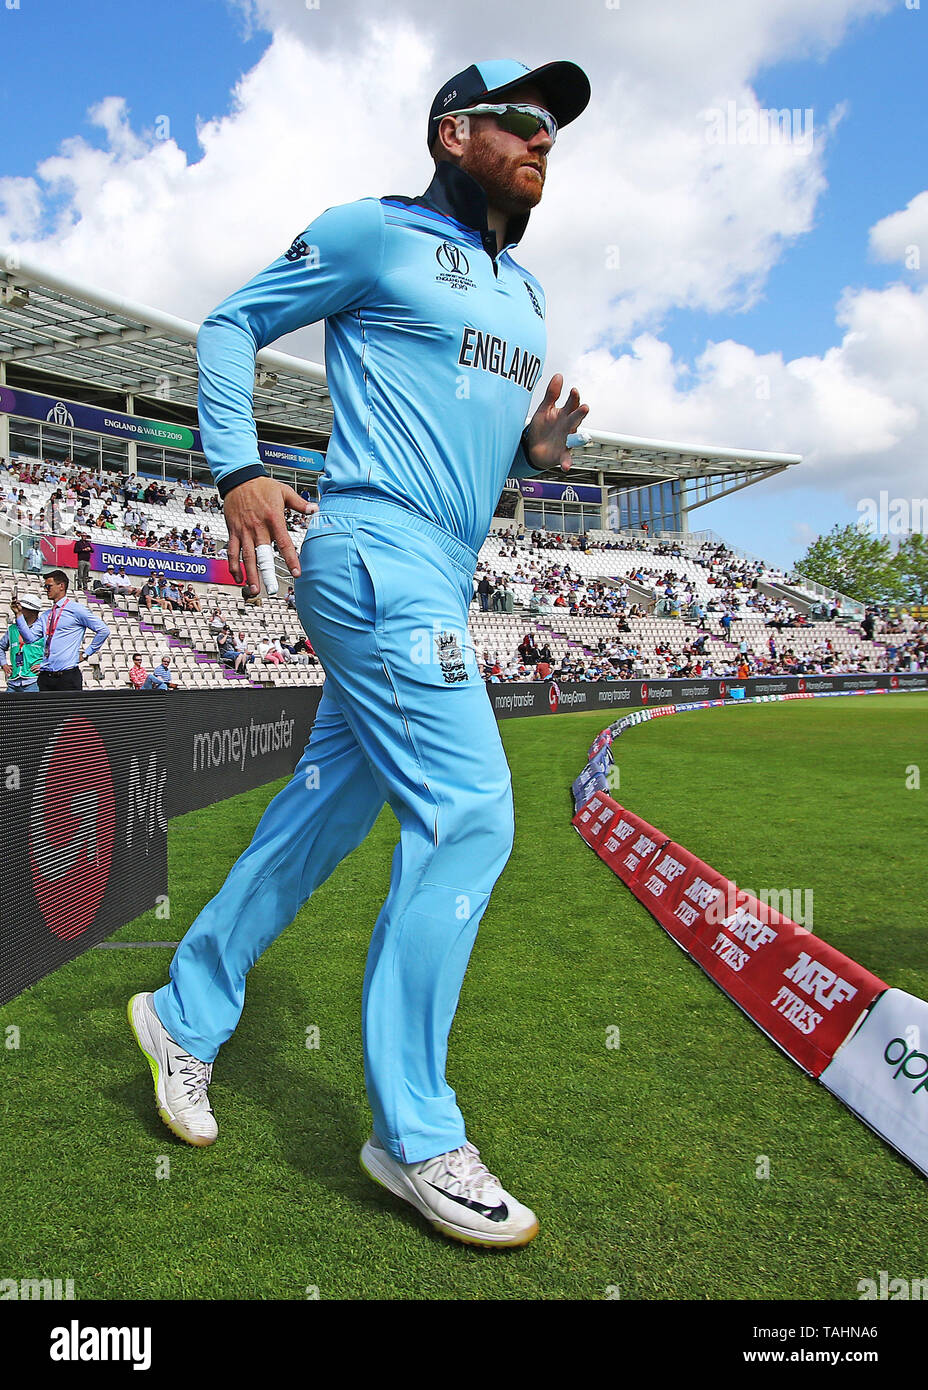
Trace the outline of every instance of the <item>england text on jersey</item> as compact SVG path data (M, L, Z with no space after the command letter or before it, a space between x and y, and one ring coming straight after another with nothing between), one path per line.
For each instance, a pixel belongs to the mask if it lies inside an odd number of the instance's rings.
M514 346L510 357L509 344L505 340L473 328L465 328L462 336L458 360L460 365L485 370L514 381L529 392L533 390L542 366L541 359L518 346Z

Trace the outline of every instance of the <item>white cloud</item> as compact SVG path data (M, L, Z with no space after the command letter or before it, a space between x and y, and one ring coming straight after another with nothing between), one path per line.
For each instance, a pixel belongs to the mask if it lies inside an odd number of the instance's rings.
M901 262L907 270L928 275L928 191L924 191L912 198L905 208L882 219L870 231L870 252L874 259L885 262Z
M612 428L617 417L624 421L619 432L710 445L750 447L804 455L803 484L830 488L850 501L874 486L874 477L904 496L921 495L928 444L928 381L923 366L928 350L928 290L896 285L882 291L847 291L836 316L844 337L821 357L806 357L785 361L779 353L759 354L737 342L709 343L691 370L674 359L670 346L649 333L637 337L630 352L614 357L606 348L584 353L569 365L568 380L583 382L583 399L592 407L587 421L592 428ZM790 470L766 488L792 487L799 479Z
M399 0L393 11L433 38L438 57L428 101L446 77L480 59L509 55L532 66L558 58L571 58L588 70L601 114L619 93L667 110L695 108L712 93L728 95L767 66L785 59L826 56L860 19L889 12L896 0L765 0L763 4L713 0L618 0L612 5L574 6L566 25L563 5L540 3L501 4L499 0L468 0L467 5L436 5L433 0ZM351 47L364 32L383 19L383 0L321 0L316 9L304 0L232 0L255 27L294 34L320 55ZM406 90L413 85L405 71L394 70Z
M34 179L22 177L0 177L0 209L6 209L5 215L0 214L0 242L12 241L14 236L21 239L37 235L40 229L42 213L42 197L40 188Z
M925 295L901 284L880 292L848 290L838 310L837 345L820 357L786 361L731 341L709 344L690 369L659 337L663 316L679 306L714 312L746 310L763 294L770 271L789 245L812 230L826 181L828 141L845 108L814 112L814 143L713 143L708 111L760 112L752 84L760 71L781 60L826 55L855 23L890 10L893 0L765 0L763 6L720 0L623 0L619 8L575 7L565 43L562 10L473 0L465 7L403 0L386 15L379 0L347 0L313 10L301 0L235 0L249 23L271 28L274 41L235 89L230 112L200 125L201 153L192 163L166 132L138 131L126 96L100 93L89 115L103 134L102 149L75 137L39 165L33 179L0 179L0 242L17 240L24 252L76 277L196 321L276 254L324 207L368 195L420 192L433 175L425 144L425 119L434 92L452 72L481 57L508 53L531 65L570 56L588 70L594 94L586 114L562 132L551 156L546 191L517 255L548 288L550 369L582 384L593 428L803 453L816 482L847 491L875 474L902 487L926 456L928 405L923 367L928 319ZM912 239L925 245L928 193L872 229L872 254L898 260ZM280 343L321 361L322 327L314 326ZM617 358L609 347L624 340L634 347Z
M384 181L384 136L371 112L391 110L408 127L414 113L393 94L397 67L407 73L415 86L432 61L428 48L409 26L372 27L365 47L337 56L312 53L293 36L278 35L262 58L234 89L232 114L203 122L198 131L203 154L191 163L172 138L158 139L154 131L133 132L125 98L107 97L89 110L89 119L105 133L102 149L79 137L63 141L58 153L39 164L34 180L7 180L0 187L0 243L17 241L22 253L86 282L197 321L225 295L282 252L296 234L325 207L378 192L419 192L429 182L423 120L422 153L406 163L418 172ZM323 330L317 326L298 339L303 352L321 359ZM37 208L44 201L54 210L52 228L36 236Z
M432 174L425 146L425 117L434 92L448 75L491 49L537 64L558 56L575 56L589 71L594 94L587 112L562 134L551 159L544 202L534 215L520 253L547 285L568 285L568 293L551 293L551 334L562 355L657 324L671 306L716 310L749 307L786 244L809 231L824 182L825 113L816 113L816 147L717 145L708 138L706 109L732 101L747 112L758 108L749 81L760 68L787 56L822 52L839 41L850 22L885 10L889 0L769 0L762 6L732 6L729 0L663 0L659 7L627 0L619 7L577 11L566 50L560 13L475 0L463 8L406 0L386 18L379 0L349 0L312 9L301 0L236 0L249 22L271 28L274 42L235 90L232 112L202 125L202 156L192 165L171 140L133 132L125 100L107 95L89 114L106 136L103 150L73 138L38 168L32 185L18 183L0 221L0 238L25 240L36 259L53 250L57 266L188 317L201 316L229 289L273 257L322 207L366 195L422 191ZM34 208L48 195L56 200L57 220L49 235L37 238ZM608 246L619 246L619 268L606 268Z

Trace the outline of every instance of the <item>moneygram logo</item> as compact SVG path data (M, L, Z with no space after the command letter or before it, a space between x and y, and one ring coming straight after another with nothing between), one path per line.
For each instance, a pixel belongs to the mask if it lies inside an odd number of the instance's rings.
M83 716L67 720L50 739L41 761L32 797L29 837L30 868L37 901L49 929L62 939L72 939L88 928L96 917L109 878L115 832L115 798L111 768L105 746L93 725Z
M560 701L560 689L556 682L551 681L548 690L548 700L550 709L552 713L557 711Z

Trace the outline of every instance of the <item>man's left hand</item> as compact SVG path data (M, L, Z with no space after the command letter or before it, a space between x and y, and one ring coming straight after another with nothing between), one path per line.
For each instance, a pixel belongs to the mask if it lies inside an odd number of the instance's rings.
M587 405L581 404L578 389L572 388L563 407L558 407L557 402L564 383L562 375L556 374L549 382L545 395L527 427L526 443L531 463L538 469L560 468L567 472L571 465L571 456L566 444L567 437L576 431L590 409Z

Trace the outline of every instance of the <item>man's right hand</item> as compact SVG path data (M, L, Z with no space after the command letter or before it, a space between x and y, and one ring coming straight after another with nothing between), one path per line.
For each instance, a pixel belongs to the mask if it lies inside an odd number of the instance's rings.
M231 489L224 499L224 512L229 534L228 561L235 582L249 585L253 593L259 593L260 583L255 552L258 545L274 543L292 575L296 578L300 573L299 560L285 524L285 507L307 515L319 510L317 505L302 498L290 487L267 477L257 477L242 483Z

